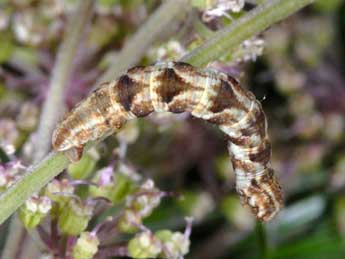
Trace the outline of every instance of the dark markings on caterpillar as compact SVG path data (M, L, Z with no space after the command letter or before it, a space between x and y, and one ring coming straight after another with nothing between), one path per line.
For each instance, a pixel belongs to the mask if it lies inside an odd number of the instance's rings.
M125 109L126 111L130 111L133 100L137 93L141 90L137 83L127 75L122 75L119 79L117 85L117 94L119 95L119 99L121 104Z
M103 84L87 98L78 104L63 120L54 131L52 142L54 150L65 152L72 162L80 159L85 145L88 141L98 139L108 133L119 130L128 120L146 116L153 112L169 111L175 113L188 112L193 116L205 120L218 126L225 134L228 141L229 152L236 176L236 187L242 202L250 207L258 219L265 221L272 219L282 207L282 198L281 189L269 165L271 154L271 146L268 139L266 117L260 104L252 93L240 87L238 81L226 74L217 71L196 68L186 63L178 62L168 62L146 67L138 66L130 69L116 80Z
M156 79L160 82L160 86L158 87L156 91L157 95L161 96L162 101L169 104L173 99L174 97L178 95L184 91L188 90L188 85L186 85L180 77L176 74L174 69L168 68L162 71L160 75L158 75Z

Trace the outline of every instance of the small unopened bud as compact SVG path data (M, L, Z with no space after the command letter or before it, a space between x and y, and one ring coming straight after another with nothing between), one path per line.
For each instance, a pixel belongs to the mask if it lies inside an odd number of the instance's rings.
M173 232L169 230L162 230L155 232L155 236L160 240L163 247L162 251L159 258L176 259L181 258L189 252L190 242L189 235L190 237L191 228L191 224L192 220L188 219L185 233L177 232Z
M76 243L73 248L73 258L76 259L92 259L97 252L98 251L98 247L100 243L98 238L95 233L86 232L82 232Z
M138 234L131 240L130 241L128 245L128 252L131 257L136 258L156 258L161 252L162 248L161 244L157 238L151 233L147 231Z
M118 221L117 227L120 232L127 233L133 233L137 231L142 222L141 216L137 213L131 210L127 209L122 213Z
M119 172L115 173L113 172L113 168L109 166L99 171L96 175L93 181L97 186L90 186L90 192L93 197L104 197L111 201L113 204L117 204L123 200L126 196L132 189L132 183L130 179L126 176Z
M145 217L149 216L152 212L160 203L162 195L162 193L159 189L155 188L154 183L152 180L146 180L140 187L137 192L127 199L127 207L131 208L137 212L143 217Z
M18 159L17 161L12 161L5 164L0 164L0 192L3 191L11 186L20 178L21 174L25 168Z
M92 216L93 211L93 207L80 201L76 199L70 199L64 208L62 208L58 219L58 223L61 230L64 234L73 235L78 235L85 230Z
M262 55L264 50L265 42L264 40L260 38L254 37L255 38L248 39L244 41L236 51L232 54L232 58L236 60L237 62L241 62L256 61L257 57Z
M182 233L178 232L172 233L171 231L167 230L163 230L156 233L157 238L161 240L164 246L164 248L162 254L161 253L162 258L176 259L181 257L188 253L189 252L190 240L186 238L185 237Z
M38 197L40 196L34 195L25 202L25 206L24 204L20 209L19 213L19 217L24 225L27 229L31 229L35 227L39 224L41 223L41 222L49 212L51 210L52 206L51 200L48 197L44 196Z
M67 179L64 179L60 180L54 179L48 184L46 188L45 193L49 198L56 202L63 202L66 200L66 196L60 194L73 194L74 192L74 186L69 183L71 182Z
M59 216L60 214L61 209L63 209L68 202L69 200L73 198L72 196L74 192L74 186L69 183L71 182L67 179L63 179L61 180L53 179L47 186L45 190L45 195L48 197L53 201L54 201L51 213L51 218L55 218Z

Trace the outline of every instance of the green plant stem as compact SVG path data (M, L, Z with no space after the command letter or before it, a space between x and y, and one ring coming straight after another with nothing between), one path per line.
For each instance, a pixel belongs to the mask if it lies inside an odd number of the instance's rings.
M7 218L29 197L35 192L39 191L42 187L46 185L49 181L57 175L68 166L69 162L66 156L62 153L51 152L41 161L35 166L31 168L24 174L22 178L0 195L0 224Z
M268 248L266 232L265 227L262 222L261 222L257 220L256 223L256 233L258 241L259 250L260 256L261 259L264 259L268 257Z
M202 66L211 61L220 57L227 51L234 48L244 40L253 36L265 29L276 22L292 14L313 1L314 0L270 0L247 14L242 18L223 30L214 34L213 38L206 42L201 46L197 48L183 58L183 61L191 63L198 66ZM69 162L67 158L61 153L51 152L46 158L36 165L23 176L21 180L0 195L0 224L5 220L33 193L39 190L53 178L66 168Z
M269 0L234 22L228 27L213 34L211 39L201 46L195 49L183 57L181 60L197 66L204 66L212 60L216 59L228 52L235 50L243 41L263 31L273 24L283 19L307 5L313 2L315 0Z
M64 104L64 90L72 72L74 58L87 21L90 17L92 12L92 7L94 0L80 0L76 13L70 16L67 26L67 31L63 41L59 48L55 65L53 70L49 88L48 96L47 96L43 105L40 121L37 133L38 139L35 146L34 162L37 162L43 158L48 152L50 148L50 140L52 132L63 110Z

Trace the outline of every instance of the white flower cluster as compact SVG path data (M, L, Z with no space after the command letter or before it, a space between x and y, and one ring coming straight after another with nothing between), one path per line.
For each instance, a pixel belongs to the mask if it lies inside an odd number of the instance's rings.
M236 13L240 12L243 8L245 4L245 0L217 0L215 4L210 8L205 11L205 15L209 17L216 17L225 16L229 17L230 16L226 13L229 11Z
M149 56L154 60L160 61L169 60L176 60L181 57L186 53L186 50L179 41L175 40L171 40L166 43L155 48L150 49L149 52Z
M253 38L244 41L241 46L245 54L242 57L243 61L254 61L258 58L257 57L262 55L264 49L264 45L265 43L263 39L257 38Z
M39 212L43 214L47 214L50 210L52 207L52 203L50 199L48 197L44 196L39 196L36 194L26 200L25 205L27 210L34 213Z
M23 169L25 169L25 168L18 159L17 161L13 161L3 165L1 163L0 166L0 190L2 189L6 189L13 185L19 178Z
M141 217L146 217L151 214L154 209L159 205L161 200L162 194L157 188L155 188L154 182L150 179L146 181L140 186L140 187L139 191L135 194L127 199L127 204L126 204L128 208L134 207L134 208Z
M48 184L46 189L48 193L55 195L60 194L73 194L74 192L74 186L70 184L69 180L68 179L64 179L60 180L54 179Z
M154 233L153 233L148 229L136 234L136 236L132 239L130 241L128 245L128 251L130 256L134 258L156 258L177 259L182 258L189 252L190 244L190 239L191 227L192 219L187 219L187 225L185 233L177 232L173 232L169 230L160 230Z

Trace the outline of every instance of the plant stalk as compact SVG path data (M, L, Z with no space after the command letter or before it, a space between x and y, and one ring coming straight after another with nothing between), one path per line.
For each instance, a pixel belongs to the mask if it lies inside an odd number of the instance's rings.
M266 259L268 256L268 248L266 232L265 225L264 227L263 223L257 220L256 223L255 230L256 228L256 234L258 241L259 250L260 258L262 259Z
M284 19L314 1L315 0L268 0L240 18L224 29L217 32L213 33L212 37L201 46L193 50L182 58L182 60L196 66L204 66L212 60L215 60L220 57L226 52L234 51L243 41L250 38L263 31L273 24Z

